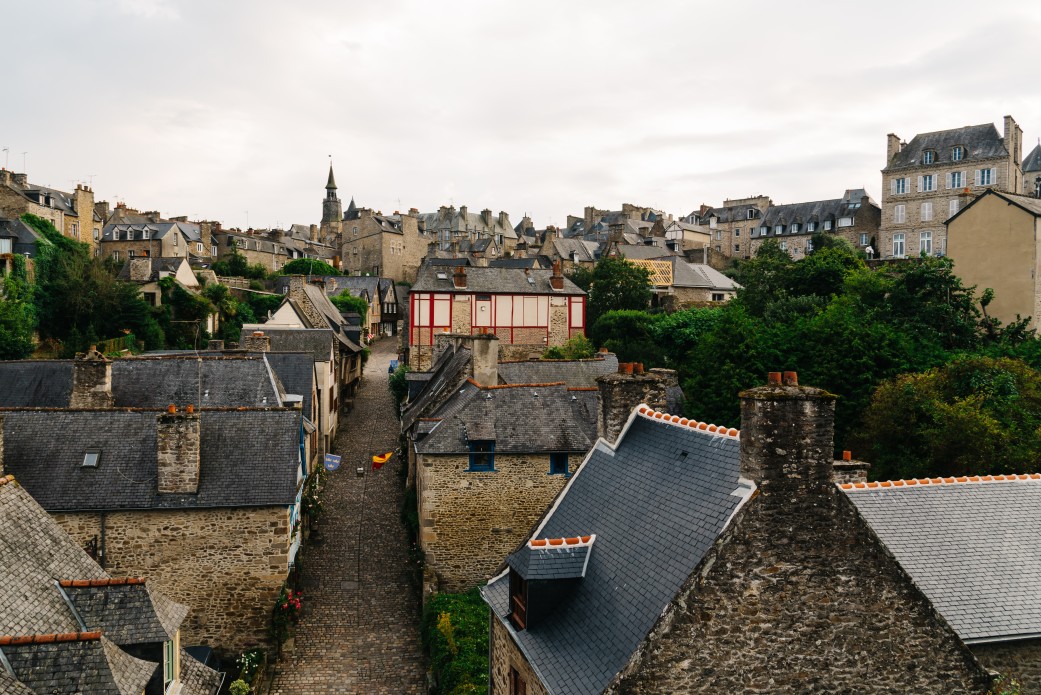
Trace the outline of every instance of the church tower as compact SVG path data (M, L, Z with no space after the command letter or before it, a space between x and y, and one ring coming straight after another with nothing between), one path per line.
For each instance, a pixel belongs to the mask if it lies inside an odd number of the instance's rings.
M326 187L326 196L323 202L323 214L321 222L321 237L323 242L338 246L341 240L343 215L341 202L337 195L337 191L332 164L330 163L329 173Z

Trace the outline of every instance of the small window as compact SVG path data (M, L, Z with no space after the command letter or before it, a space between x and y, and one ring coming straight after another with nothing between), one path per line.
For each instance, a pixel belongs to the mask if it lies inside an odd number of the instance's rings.
M932 232L920 232L920 253L927 255L932 253Z
M906 206L902 204L894 206L894 223L898 224L902 224L906 222Z
M862 246L867 246L868 244L868 234L866 233L861 233L859 237L859 244Z
M120 257L120 255L119 251L113 251L112 256L114 260L118 261Z
M130 248L127 253L128 258L133 258L137 255L136 254L135 250L131 249Z
M993 173L994 169L987 168L989 169L984 169L976 170L976 185L985 186L993 185L994 177Z
M797 223L793 223L790 227L790 233L799 233L801 226Z
M218 252L218 248L216 245L212 245L210 251L211 249L211 256L217 256Z
M149 240L150 236L150 231L146 229L142 231L142 239L145 240ZM129 236L129 231L128 234Z
M741 230L740 228L736 228L734 231L734 235L735 237L739 237L741 234Z
M717 241L722 239L722 232L721 230L717 230L715 234L715 238Z
M526 682L517 670L513 667L510 668L509 687L509 691L508 695L527 695Z
M774 233L780 235L778 234L782 234L784 229L784 225L780 224L778 224L774 226Z
M897 258L901 258L905 257L905 235L902 233L898 233L893 235L893 256Z
M717 226L717 219L715 216L711 217L710 216L709 225L711 229L715 229Z
M0 254L8 254L12 253L13 249L13 240L10 238L0 238Z
M197 244L197 251L198 253L202 253L204 248L203 243L199 242Z
M948 173L948 188L952 189L962 188L964 185L963 173L959 171Z
M720 302L724 301L725 297L724 293L712 293L711 297L711 301L716 302Z
M734 250L735 252L739 252L740 250L740 244L734 244Z
M893 181L893 192L896 194L907 194L907 186L908 180L905 176L905 178L898 178Z
M357 236L358 234L359 229L357 226L353 226L352 228L352 232L354 236Z
M164 666L164 687L169 685L176 679L175 666L175 658L174 643L172 640L164 642L164 656L163 660Z
M787 242L786 240L782 240L781 242L780 240L780 248L783 252L787 250Z
M550 453L550 468L549 473L552 475L568 475L568 453Z
M745 218L750 220L755 218L757 210L753 209L749 209L746 214L747 214L747 217Z
M936 190L935 178L934 175L928 174L930 175L923 175L920 179L920 190L923 192L930 192Z
M469 457L469 471L483 472L494 471L494 454L495 442L491 440L474 440L469 443L470 456Z
M96 468L99 463L101 452L100 450L89 450L85 453L82 465L82 467Z
M952 161L960 161L964 156L964 148L961 146L956 146L952 148Z
M811 232L811 233L816 231L816 223L814 222L811 222L807 223L807 232Z
M94 228L93 233L93 237L95 241L99 240L100 238L100 229L98 228Z
M931 150L924 150L922 156L922 163L925 165L929 165L935 163L935 152Z
M830 220L825 220L823 224L823 229L826 231L831 231L832 229L832 221Z

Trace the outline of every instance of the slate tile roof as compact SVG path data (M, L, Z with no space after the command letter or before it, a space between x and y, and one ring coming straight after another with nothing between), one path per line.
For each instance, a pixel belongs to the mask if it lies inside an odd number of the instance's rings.
M306 352L269 352L264 355L281 382L287 394L299 395L303 397L302 409L305 417L309 417L312 412L312 394L315 384L314 355Z
M71 392L72 378L72 362L63 360L20 360L16 361L0 361L0 407L68 407Z
M331 329L278 328L261 325L257 330L263 330L264 334L269 337L272 350L283 352L309 352L313 355L316 362L329 362L333 359L334 333ZM243 329L242 338L252 334L253 329Z
M1041 474L1025 476L990 476L872 483L840 486L893 555L960 637L967 643L1041 636L1041 515Z
M119 645L149 644L171 640L188 614L188 607L173 601L160 593L153 591L146 582L93 586L99 582L84 582L68 581L61 584L82 619L92 629L99 630Z
M216 695L224 680L224 676L219 672L209 668L195 659L183 648L180 652L180 680L182 684L181 695Z
M209 410L200 412L200 481L197 495L157 494L156 411L44 411L20 410L4 412L5 466L47 511L266 506L292 504L295 498L299 440L300 412L288 409L262 410ZM82 467L84 453L89 449L102 451L97 467Z
M595 358L582 360L538 360L502 362L498 365L499 379L506 384L547 383L564 382L570 387L596 387L596 377L617 372L618 368L618 360L616 354L606 353Z
M190 404L200 407L257 407L281 405L281 397L273 376L273 371L262 355L248 355L205 357L192 354L136 357L114 360L112 364L112 390L115 406L120 407L163 408L172 403L179 406Z
M1025 174L1029 172L1041 171L1041 142L1039 142L1027 155L1024 159L1022 165L1022 170Z
M431 369L431 376L416 398L401 415L402 430L406 432L412 428L418 418L423 417L444 402L455 388L464 381L472 353L468 347L450 347L441 353Z
M542 622L518 632L509 621L509 582L505 572L481 589L485 599L553 695L599 694L623 667L753 488L747 481L739 481L739 433L643 409L644 414L634 413L614 448L600 441L576 472L532 538L596 535L584 578L578 582L573 594Z
M965 150L962 162L968 162L1009 156L1002 137L998 132L993 123L987 123L948 130L917 134L894 156L883 171L889 171L920 166L923 151L930 150L935 152L935 165L952 164L952 148L961 145Z
M582 537L531 540L509 556L506 563L526 580L539 580L572 579L584 577L590 555L596 537L591 535Z
M666 259L680 254L671 249L652 245L640 244L619 244L617 247L618 252L627 259L636 260L643 260Z
M761 220L751 228L751 237L768 236L776 225L783 225L785 234L789 232L788 225L795 223L803 225L799 233L804 235L813 234L806 225L811 222L820 223L826 220L835 220L841 217L856 217L862 207L861 198L853 199L847 195L841 198L771 206L767 209ZM762 226L767 228L766 234L761 232Z
M102 241L126 241L128 233L132 241L145 240L144 233L148 231L148 239L161 239L172 233L178 233L189 242L197 242L201 240L200 227L194 223L182 222L151 222L147 223L117 223L107 224L102 231Z
M469 453L469 440L495 440L495 453L564 452L587 452L596 440L596 392L568 390L565 384L504 386L485 388L469 379L457 393L431 415L442 422L415 446L419 454Z
M466 267L467 287L458 290L454 288L453 273L424 264L418 271L417 278L410 291L482 293L534 295L539 294L564 295L582 295L586 293L565 277L563 291L555 291L550 286L551 270L534 269L527 272L519 269L487 267ZM527 281L529 277L534 280L533 285ZM438 272L446 277L438 278Z
M149 680L159 667L158 663L136 659L120 649L111 641L97 633L83 633L81 639L70 641L18 644L5 644L0 638L0 648L18 679L37 693L57 693L63 695L141 695Z
M670 259L673 265L673 287L681 287L700 288L724 291L736 291L740 286L733 280L706 264L689 263L681 258Z
M517 258L498 258L489 260L489 267L502 268L518 268L539 269L549 267L542 264L539 257Z

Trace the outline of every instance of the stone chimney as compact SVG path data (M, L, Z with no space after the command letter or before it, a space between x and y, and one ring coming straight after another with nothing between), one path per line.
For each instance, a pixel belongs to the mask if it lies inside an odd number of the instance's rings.
M509 226L508 214L504 211L500 211L498 215L498 222L500 226L505 227Z
M200 235L200 240L203 245L203 251L204 255L210 255L212 245L212 233L213 229L211 223L203 221L199 223Z
M169 405L166 413L157 416L156 430L157 438L158 488L159 494L195 494L198 490L200 471L200 418L191 405L187 406L179 413L174 405Z
M456 289L464 289L468 287L467 278L464 266L460 265L455 268L453 275L453 284Z
M263 331L253 331L251 336L246 336L241 343L241 349L248 351L270 352L271 346L270 337L265 335Z
M311 224L309 227L309 231L310 239L311 243L317 243L319 239L319 226L315 224Z
M597 400L598 404L597 435L610 443L614 443L628 419L633 409L642 403L654 409L667 412L668 404L667 390L670 382L669 374L650 372L645 374L641 363L620 363L618 373L600 376L596 380L598 389Z
M741 392L741 424L740 463L741 475L757 483L762 502L783 513L790 513L795 507L826 509L823 500L833 500L835 489L833 479L833 447L835 396L821 389L799 386L796 372L773 372L768 375L768 384Z
M91 346L87 353L73 361L72 387L69 408L111 408L114 403L111 388L111 361L98 351L95 346Z
M493 334L479 334L472 336L472 364L473 380L484 386L494 386L498 384L498 377L499 339Z
M12 172L5 169L0 168L0 184L7 185L11 184L13 180L12 176Z
M131 258L129 261L129 272L130 280L136 282L146 282L151 278L152 270L152 258Z
M871 464L863 461L853 460L851 451L843 451L842 459L833 461L833 481L838 484L866 482Z
M485 209L481 211L481 216L482 220L486 226L492 226L492 211L489 209Z
M550 280L550 285L553 290L558 291L562 291L564 288L564 279L561 270L561 261L556 259L553 264L552 274Z
M902 148L900 138L896 135L892 133L887 135L887 153L886 166L890 163L895 155L900 152L901 148Z
M23 188L28 186L27 173L13 173L13 180L14 184Z
M466 205L461 205L459 209L459 216L462 218L464 226L466 225L467 221L468 209Z
M224 341L220 339L212 339L208 341L207 350L212 351L223 351L225 348Z

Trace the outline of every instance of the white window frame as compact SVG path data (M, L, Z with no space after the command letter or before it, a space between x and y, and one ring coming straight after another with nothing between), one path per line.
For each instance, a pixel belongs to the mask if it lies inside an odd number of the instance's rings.
M816 231L816 222L808 222L807 225L807 232L811 232L811 233Z
M920 212L920 217L921 221L925 222L933 220L933 215L934 211L932 202L922 202Z
M922 165L930 165L935 163L935 152L931 150L924 150L922 154Z
M784 225L778 224L776 226L775 224L773 229L775 234L778 235L782 234L784 229Z
M960 209L960 201L956 198L949 200L949 217L953 217Z
M947 189L960 189L964 187L964 177L963 172L959 171L947 172Z
M959 145L952 148L952 161L961 161L964 157L964 147Z
M894 205L893 213L894 219L894 224L902 224L906 223L906 205L902 204Z
M922 231L919 235L920 246L919 251L928 255L932 255L932 232L928 231Z
M919 177L919 192L931 192L936 190L936 177L932 174L926 174Z
M715 239L718 241L722 239L722 230L717 229L715 235Z
M859 238L860 240L860 245L863 246L867 246L868 244L868 234L866 233L861 233Z
M903 233L895 233L893 236L893 256L896 258L904 258L906 253L905 236Z
M823 224L823 230L826 231L831 231L833 226L831 220L825 220Z
M908 179L905 177L901 177L892 180L892 193L896 195L903 195L907 193L908 183Z
M975 170L975 186L995 186L996 172L994 168L988 168L986 169L979 169Z

